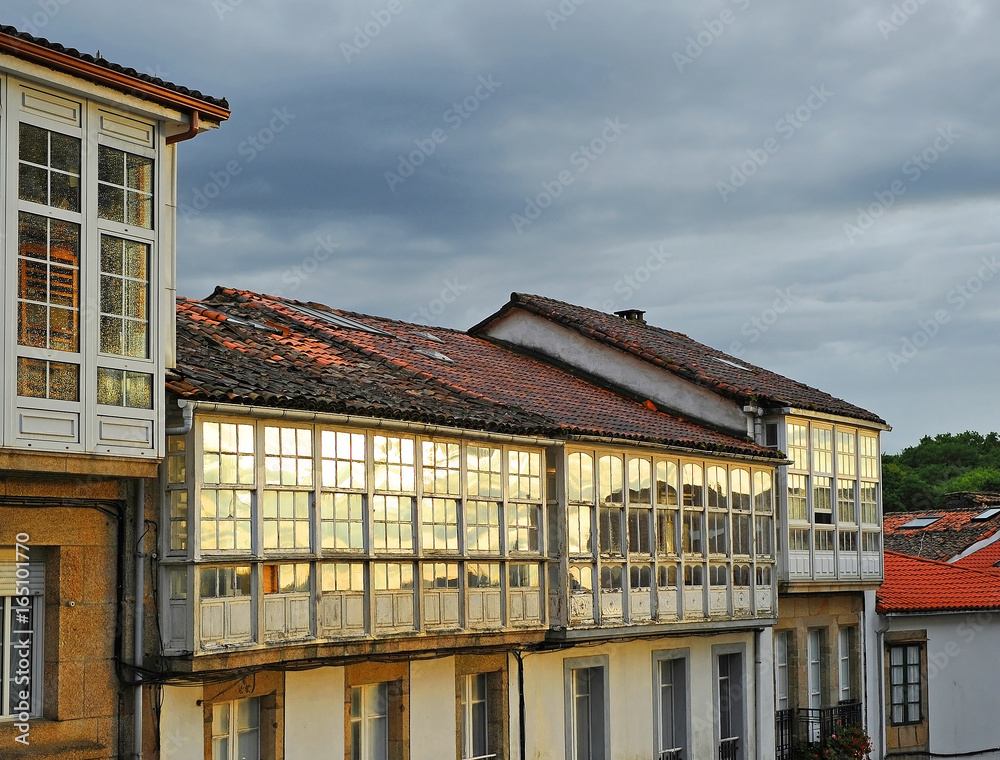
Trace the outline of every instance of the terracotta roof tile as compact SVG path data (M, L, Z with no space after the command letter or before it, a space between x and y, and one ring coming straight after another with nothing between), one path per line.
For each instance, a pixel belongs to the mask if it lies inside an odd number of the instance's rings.
M177 300L177 367L167 378L167 390L183 398L239 404L255 404L422 422L474 430L553 437L578 435L661 444L706 451L776 459L781 455L771 450L707 429L593 385L558 368L467 333L352 313L244 291L219 288L205 301ZM373 331L345 328L298 310L299 305L357 322ZM269 325L266 331L229 319L225 315Z
M934 510L929 511L885 514L883 520L884 548L913 556L946 561L966 550L974 544L991 536L1000 528L1000 514L981 521L972 519L984 512L983 507ZM905 524L917 518L935 516L940 518L925 528L902 528Z
M510 303L469 331L478 335L491 323L513 309L520 308L625 352L743 404L753 401L769 406L782 407L787 406L885 424L877 415L819 390L754 365L700 343L683 334L540 296L512 292Z
M937 561L919 558L890 551L884 551L884 569L885 579L877 594L877 611L884 613L906 613L995 609L1000 609L1000 575L982 572Z

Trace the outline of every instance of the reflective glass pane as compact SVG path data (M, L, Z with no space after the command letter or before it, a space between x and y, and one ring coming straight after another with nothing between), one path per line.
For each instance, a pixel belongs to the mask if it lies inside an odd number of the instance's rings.
M130 372L125 372L125 405L132 408L152 409L152 376L147 374Z
M18 358L18 396L45 398L46 394L46 361L23 358Z
M100 351L104 353L118 354L119 355L123 354L123 344L122 339L123 327L123 320L114 317L102 316L100 319Z
M64 174L56 172L50 172L50 206L71 211L80 211L80 180L78 176Z
M100 218L112 221L125 222L125 190L108 185L98 184L98 214Z
M100 146L98 157L98 180L101 182L108 182L120 185L124 183L125 169L125 152L105 146Z
M143 191L147 193L152 193L153 169L153 160L148 158L132 154L126 154L126 165L127 169L126 184L129 188Z
M97 403L107 405L120 406L124 404L123 371L99 367L97 371Z
M119 238L103 235L101 236L101 270L103 273L120 275L122 272L123 240Z
M22 164L19 167L19 198L22 200L42 204L47 204L48 197L47 190L47 173L45 169Z
M125 348L124 355L139 358L147 358L148 354L147 343L147 326L144 322L140 322L125 320Z
M58 133L50 132L51 145L50 164L52 168L76 175L80 175L80 139Z
M51 362L49 369L49 398L70 401L79 401L79 366L74 364Z
M19 256L43 259L47 258L47 237L48 223L45 217L21 212L19 216L19 225L18 229L19 241Z
M48 164L48 134L46 130L32 125L21 123L19 127L19 160L44 165Z

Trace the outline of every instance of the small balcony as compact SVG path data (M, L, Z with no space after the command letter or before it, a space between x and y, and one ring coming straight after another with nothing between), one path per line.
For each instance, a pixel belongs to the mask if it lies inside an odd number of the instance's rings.
M824 746L829 738L838 730L845 727L863 727L863 715L861 701L852 701L825 708L792 708L776 712L776 760L793 760L794 756L793 748L797 743L812 746Z

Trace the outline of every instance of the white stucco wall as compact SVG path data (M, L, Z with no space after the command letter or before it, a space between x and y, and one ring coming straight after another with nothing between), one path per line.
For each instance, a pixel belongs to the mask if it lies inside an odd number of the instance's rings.
M456 687L454 658L448 658L412 661L410 667L410 760L438 760L455 757L457 728L456 721Z
M760 706L755 696L757 690L753 632L719 636L659 639L580 647L557 652L525 655L526 743L526 760L564 760L566 756L565 721L565 659L607 657L610 703L611 760L647 760L654 755L655 723L653 711L654 670L653 654L656 650L689 650L688 690L691 745L686 757L709 758L717 756L715 719L716 705L713 645L742 645L744 654L746 709L744 738L747 750L756 746L756 722L764 718L762 733L773 733L773 709L768 701L763 716L754 716ZM774 757L772 749L758 753L748 752L747 759ZM512 672L512 690L516 690L516 673Z
M863 671L862 698L865 721L872 742L873 750L872 756L878 758L883 757L885 745L883 693L881 686L883 659L880 650L881 640L877 631L884 628L884 624L876 613L876 591L864 591L864 608L861 633L862 637L861 648Z
M343 668L331 667L312 670L287 672L285 678L285 760L312 760L323 757L342 758L345 754L345 681Z
M651 400L664 410L673 410L725 429L738 438L745 437L747 424L745 415L740 406L669 372L534 315L515 309L486 330L491 337L533 350L600 377Z
M1000 747L1000 723L997 719L998 687L1000 680L1000 613L987 613L893 617L889 618L891 631L927 630L927 650L929 734L931 751L940 754L970 753ZM983 759L1000 758L1000 752L976 756Z
M196 703L202 696L202 689L194 687L179 687L163 686L160 718L160 760L204 760L204 717L203 708Z

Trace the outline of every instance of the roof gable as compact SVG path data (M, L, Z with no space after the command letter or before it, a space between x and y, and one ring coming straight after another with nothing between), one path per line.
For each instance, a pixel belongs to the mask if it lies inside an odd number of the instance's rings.
M469 330L474 334L486 334L489 327L517 308L565 327L602 344L621 351L740 404L757 403L772 407L789 407L846 417L882 425L887 424L877 415L824 392L726 354L679 333L590 309L535 295L512 293L510 301L500 310Z

